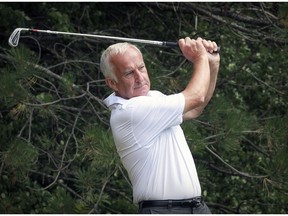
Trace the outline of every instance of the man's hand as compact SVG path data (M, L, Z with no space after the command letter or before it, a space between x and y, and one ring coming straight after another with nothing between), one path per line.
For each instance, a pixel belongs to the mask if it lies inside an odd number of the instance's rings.
M206 50L209 54L208 55L209 64L210 68L210 73L212 74L216 72L217 73L219 68L220 62L220 57L219 53L214 53L212 52L217 51L217 44L213 41L203 39L202 42Z
M180 49L182 52L185 58L193 63L195 63L204 58L207 58L207 49L213 52L214 46L215 45L210 45L206 40L205 43L204 43L202 38L197 38L197 40L187 37L184 39L180 39L178 42ZM216 48L217 50L217 46L216 44ZM206 45L207 47L204 46Z
M217 44L213 41L202 39L202 42L204 46L205 47L207 52L212 53L215 51L217 51Z

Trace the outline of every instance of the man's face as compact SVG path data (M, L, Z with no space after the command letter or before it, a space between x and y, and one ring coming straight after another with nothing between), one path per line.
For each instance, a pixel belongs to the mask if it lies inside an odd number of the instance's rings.
M137 50L130 46L124 54L119 54L112 56L110 60L114 67L115 74L117 78L117 82L109 78L106 79L107 84L115 91L116 95L126 99L129 99L133 97L142 96L147 96L150 89L150 82L147 70L142 56Z

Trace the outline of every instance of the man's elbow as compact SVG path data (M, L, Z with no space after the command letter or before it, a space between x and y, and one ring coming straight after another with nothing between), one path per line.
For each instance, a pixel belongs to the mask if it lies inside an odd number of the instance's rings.
M199 96L198 100L199 106L202 106L205 102L206 97L203 95L201 96Z
M185 98L185 106L184 113L202 106L205 104L206 95L201 93L187 94L187 92L183 91L183 94Z
M202 114L203 110L202 108L197 108L192 110L191 110L188 112L183 114L183 120L185 121L195 119L197 118Z
M191 110L199 107L203 106L203 105L205 102L205 96L203 95L199 95L199 96L193 99Z
M190 101L185 104L185 108L183 113L189 113L188 115L188 119L197 118L202 112L203 106L204 108L205 97L201 98L196 98L191 101Z

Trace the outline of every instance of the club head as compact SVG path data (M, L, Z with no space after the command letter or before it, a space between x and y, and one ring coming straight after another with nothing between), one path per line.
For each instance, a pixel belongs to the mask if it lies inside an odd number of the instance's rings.
M17 47L18 43L19 43L20 35L22 29L20 28L16 28L10 36L8 41L9 45L13 47Z
M8 41L9 45L13 47L17 47L19 42L21 31L28 31L31 29L25 28L16 28L10 36Z

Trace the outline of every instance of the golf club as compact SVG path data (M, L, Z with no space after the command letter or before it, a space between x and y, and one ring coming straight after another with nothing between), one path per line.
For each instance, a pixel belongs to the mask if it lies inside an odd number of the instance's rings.
M118 37L101 35L89 34L78 33L64 32L59 31L43 30L38 29L22 28L16 28L10 36L8 41L9 45L13 47L17 47L20 39L21 31L36 32L52 34L72 35L73 36L92 37L102 39L107 39L119 41L123 41L135 43L139 43L143 44L159 46L168 47L178 47L178 43L176 42L159 41L147 40L131 38ZM215 50L214 53L216 53L220 52L220 47L218 47L216 52Z

